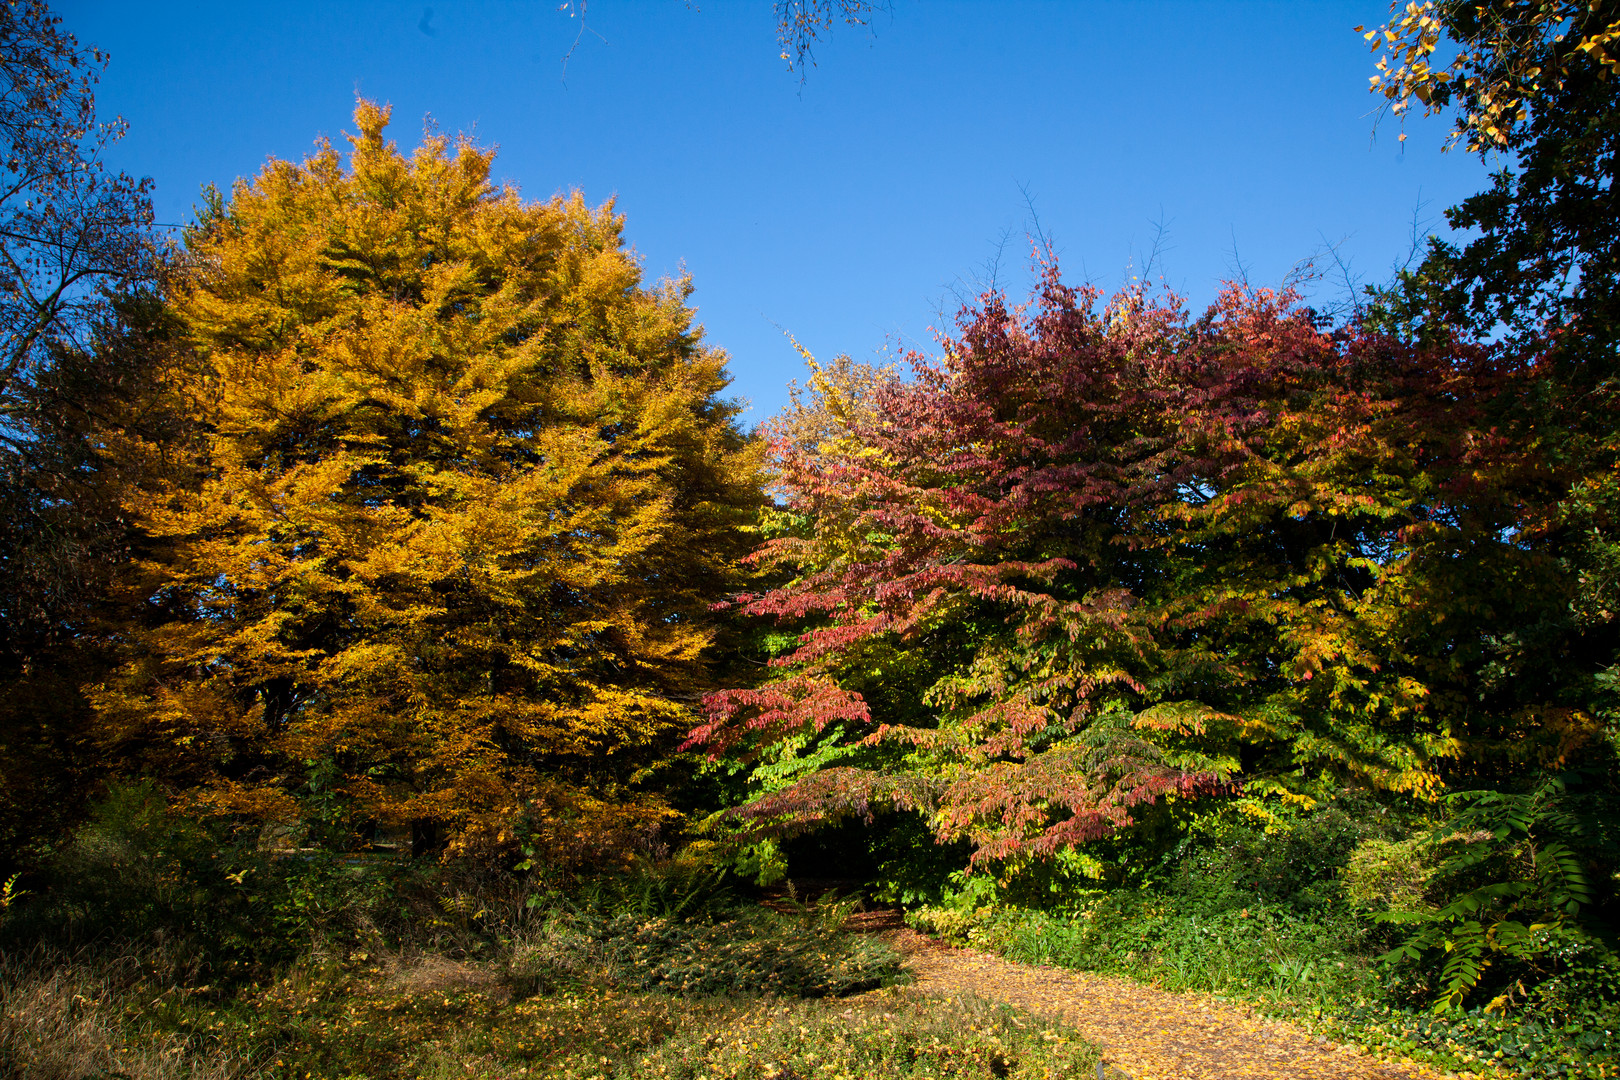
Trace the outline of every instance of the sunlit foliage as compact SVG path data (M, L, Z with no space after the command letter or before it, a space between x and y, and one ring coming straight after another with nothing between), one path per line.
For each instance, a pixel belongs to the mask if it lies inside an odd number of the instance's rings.
M127 593L133 622L118 631L127 661L96 697L104 742L184 790L199 810L325 827L341 838L390 824L465 845L525 828L580 849L668 813L638 782L693 721L688 706L705 687L706 604L726 587L738 538L759 500L754 450L735 426L722 353L703 347L681 280L647 288L610 205L592 210L577 193L531 204L489 180L493 153L430 133L410 158L384 139L389 110L361 102L348 163L328 144L300 165L278 160L213 204L187 238L188 270L171 301L185 338L172 361L172 404L192 421L188 437L155 442L130 436L124 449L155 477L124 497L142 552Z
M1533 364L1465 338L1434 336L1425 344L1324 324L1290 295L1232 289L1195 320L1174 299L1131 290L1110 299L1067 285L1049 259L1035 297L1020 309L991 293L963 315L936 362L913 355L914 380L844 366L815 375L813 403L788 414L774 432L781 533L754 556L788 578L779 588L737 601L752 615L777 620L795 633L766 685L716 693L694 743L747 756L808 732L840 732L851 753L749 806L747 816L800 826L881 806L923 812L940 839L971 839L980 861L1049 853L1111 834L1145 804L1228 789L1233 783L1306 801L1347 784L1425 796L1445 788L1449 774L1561 761L1592 735L1595 721L1560 697L1559 669L1536 658L1566 647L1570 584L1524 535L1519 503L1548 481L1540 461L1494 434L1492 412Z

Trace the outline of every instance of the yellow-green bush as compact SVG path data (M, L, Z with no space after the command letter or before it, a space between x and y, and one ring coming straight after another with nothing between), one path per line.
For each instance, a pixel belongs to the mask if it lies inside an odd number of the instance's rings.
M1370 912L1416 913L1433 907L1425 900L1425 891L1435 872L1436 862L1434 845L1424 836L1397 841L1373 838L1362 841L1353 851L1343 872L1344 897L1355 907Z

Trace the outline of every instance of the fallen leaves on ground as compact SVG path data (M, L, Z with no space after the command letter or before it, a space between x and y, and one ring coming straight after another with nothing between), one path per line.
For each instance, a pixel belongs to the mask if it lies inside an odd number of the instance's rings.
M1167 991L1122 978L1017 963L971 949L952 947L908 931L894 931L892 940L906 954L919 991L945 995L970 993L1005 1002L1044 1015L1060 1017L1101 1049L1106 1060L1134 1080L1226 1080L1230 1078L1274 1078L1278 1080L1434 1080L1451 1075L1417 1063L1384 1061L1318 1037L1293 1024L1262 1017L1238 1005L1207 995Z

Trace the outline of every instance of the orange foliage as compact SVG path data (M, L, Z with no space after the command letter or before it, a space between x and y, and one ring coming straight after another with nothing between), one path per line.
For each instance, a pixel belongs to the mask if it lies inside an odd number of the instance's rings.
M127 494L125 511L145 548L127 592L142 621L126 638L124 668L95 698L107 740L137 753L207 810L256 818L318 818L352 833L374 824L433 823L459 844L508 835L522 818L547 815L557 784L656 821L668 811L636 784L693 720L688 706L706 686L707 604L728 586L740 536L758 506L757 451L737 429L722 353L703 347L682 280L645 288L611 205L591 210L577 193L534 204L489 181L493 153L430 134L410 158L383 139L389 111L361 101L349 165L327 144L301 165L277 160L216 205L187 237L186 271L170 299L184 339L173 363L172 398L193 422L190 444L129 443L161 478Z

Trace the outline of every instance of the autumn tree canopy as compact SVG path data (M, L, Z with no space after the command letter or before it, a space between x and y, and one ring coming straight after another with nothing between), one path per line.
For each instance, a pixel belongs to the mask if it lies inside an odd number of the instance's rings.
M691 705L705 688L706 606L728 586L740 531L757 507L756 452L737 427L722 353L704 347L681 280L647 288L610 204L592 210L577 193L534 204L489 180L493 153L430 133L409 158L384 139L389 110L362 101L348 162L328 144L300 165L278 160L213 205L190 233L172 308L182 340L171 358L171 405L190 422L185 439L125 438L151 478L124 497L140 554L125 596L135 622L115 629L127 660L95 697L105 741L184 789L197 808L262 820L320 820L353 834L377 824L433 824L457 844L557 826L556 818L593 808L589 828L658 817L664 809L637 781L693 722Z
M123 347L136 309L147 309L159 264L150 233L149 183L105 167L105 152L123 133L123 122L96 112L95 89L107 55L75 39L43 0L20 0L0 5L0 846L15 859L35 838L56 836L79 812L99 761L81 752L88 713L78 687L95 680L101 653L81 635L125 544L97 429L132 405L149 368Z
M1050 852L1110 834L1146 802L1222 790L1235 783L1308 801L1350 785L1426 796L1455 777L1560 762L1593 737L1595 722L1571 703L1569 677L1547 658L1568 656L1581 634L1567 613L1570 587L1555 561L1526 541L1520 506L1549 481L1534 458L1492 434L1493 411L1530 369L1526 359L1462 338L1422 345L1355 329L1332 330L1288 294L1231 290L1196 321L1174 300L1132 290L1110 299L1066 285L1049 260L1038 293L1021 309L990 293L965 313L935 362L915 355L912 381L843 365L816 374L810 400L778 424L771 450L783 501L774 538L755 555L785 583L739 604L790 632L774 659L775 679L714 694L693 744L773 762L785 746L818 764L744 809L744 816L793 828L883 806L923 813L941 840L970 839L980 860Z
M1372 85L1398 114L1419 103L1427 113L1451 113L1455 139L1485 157L1501 151L1491 186L1447 212L1460 241L1433 240L1428 258L1408 279L1408 289L1444 302L1450 316L1502 327L1518 336L1557 335L1565 364L1582 368L1581 393L1613 376L1620 333L1616 296L1620 280L1620 209L1614 185L1620 166L1620 81L1612 77L1620 52L1620 5L1611 0L1428 0L1393 6L1388 24L1366 33L1379 57Z
M125 132L122 120L97 120L93 90L107 57L97 49L81 47L42 0L0 4L0 447L14 448L25 388L37 370L49 363L51 347L65 339L87 347L91 325L106 312L107 292L145 278L149 269L146 229L151 223L150 182L105 169L104 151Z

